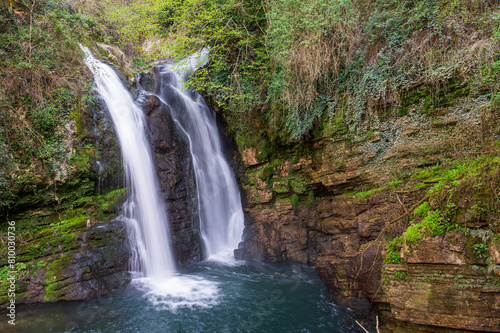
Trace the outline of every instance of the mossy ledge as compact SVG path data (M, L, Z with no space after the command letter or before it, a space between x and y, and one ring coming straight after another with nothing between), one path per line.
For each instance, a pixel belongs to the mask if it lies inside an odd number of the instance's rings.
M124 200L125 192L122 188L96 197L91 196L81 198L66 208L59 207L61 211L45 209L26 212L16 220L16 303L47 302L66 300L80 300L106 293L112 290L125 286L131 280L127 271L129 252L127 234L122 222L112 219L115 215L118 204ZM1 242L0 249L1 276L6 277L9 269L7 262L7 242ZM5 307L9 301L7 291L9 287L7 279L2 278L0 284L0 307ZM7 235L6 227L2 226L2 238Z

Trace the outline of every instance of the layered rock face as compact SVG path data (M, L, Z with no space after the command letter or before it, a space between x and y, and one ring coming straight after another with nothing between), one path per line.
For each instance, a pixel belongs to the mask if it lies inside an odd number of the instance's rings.
M47 302L65 300L81 300L105 294L112 290L122 288L130 282L130 276L128 272L129 248L126 230L121 222L114 221L109 223L97 224L90 228L86 227L84 222L72 229L74 237L65 243L59 239L59 245L52 247L54 236L45 237L46 244L40 239L27 240L17 248L17 259L24 262L17 277L16 286L16 303ZM10 300L2 287L1 302L4 307ZM39 257L38 253L45 253Z
M243 258L276 261L292 260L314 265L319 275L334 296L341 301L358 308L374 305L388 317L396 318L401 323L427 325L429 331L447 328L492 332L500 330L498 303L500 296L500 279L491 262L481 262L473 251L465 248L468 236L462 234L450 241L450 234L425 238L416 244L405 243L400 264L385 264L387 241L402 233L411 222L410 214L417 204L421 204L431 184L417 184L408 177L421 168L452 160L475 156L499 137L496 114L480 101L465 101L453 108L431 116L413 112L406 116L371 122L372 130L360 137L348 137L343 131L330 125L316 135L315 139L306 142L307 151L298 155L294 150L287 150L274 154L274 159L262 159L262 152L251 148L244 149L241 154L245 174L241 177L247 201L246 206L247 222L244 241L236 253ZM484 228L484 221L468 225L473 229ZM376 191L357 193L362 189L378 187ZM490 256L494 255L494 246L489 246Z
M435 325L459 329L490 332L497 332L500 328L500 270L488 272L488 268L495 267L500 264L499 258L494 258L494 264L490 265L482 258L477 256L468 244L473 244L473 237L456 232L452 232L444 237L433 237L425 236L416 244L411 244L407 241L402 251L402 264L385 264L383 274L382 297L381 301L390 304L392 314L396 319L424 325L431 323Z

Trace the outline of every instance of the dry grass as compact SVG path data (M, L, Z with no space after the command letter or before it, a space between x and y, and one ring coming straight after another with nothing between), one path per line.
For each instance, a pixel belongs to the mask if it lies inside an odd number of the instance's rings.
M295 33L296 38L286 59L274 58L279 62L284 63L286 70L287 85L283 87L282 98L289 107L308 110L318 96L317 85L321 85L327 90L333 90L332 83L338 74L341 65L350 61L348 56L353 54L354 47L361 42L361 27L345 20L331 24L328 28L323 31L310 30L306 27ZM347 15L346 12L339 15Z

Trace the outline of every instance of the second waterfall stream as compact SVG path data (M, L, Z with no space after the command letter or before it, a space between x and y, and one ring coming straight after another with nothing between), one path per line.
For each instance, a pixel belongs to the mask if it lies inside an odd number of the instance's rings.
M171 247L168 217L159 192L151 151L145 133L145 117L112 68L96 59L88 48L81 47L85 54L84 61L93 74L97 91L105 102L113 119L123 158L129 197L123 208L123 217L127 223L133 252L131 270L138 272L132 283L145 291L145 295L154 305L173 310L179 307L202 306L210 306L218 303L219 289L216 282L210 281L191 275L184 275L177 273ZM172 117L188 138L195 171L200 215L200 222L206 255L210 259L228 261L240 241L244 226L240 195L235 179L223 154L213 111L209 109L198 94L183 87L183 83L196 68L196 64L202 63L209 55L205 52L201 52L176 65L160 67L161 86L158 97L171 108Z
M160 78L158 96L162 102L169 106L173 118L176 123L188 137L196 179L199 206L200 224L206 255L210 259L227 261L233 259L233 250L237 248L240 241L244 226L244 219L239 190L234 176L222 150L220 135L216 124L215 113L206 104L199 94L185 84L188 79L197 68L205 64L208 59L208 53L205 49L177 63L160 67Z

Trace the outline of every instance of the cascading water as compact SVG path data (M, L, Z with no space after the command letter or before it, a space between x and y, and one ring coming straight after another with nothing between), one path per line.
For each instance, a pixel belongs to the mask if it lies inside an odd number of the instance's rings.
M136 250L140 252L138 264L142 267L145 276L157 279L172 275L175 270L168 229L168 222L162 202L159 195L151 154L144 130L144 116L142 112L134 102L113 69L94 58L89 48L81 47L85 54L85 62L94 75L95 81L99 94L104 100L112 117L121 148L127 184L131 192L127 205L127 214L131 224L138 225L137 221L148 221L140 224L136 231L137 245ZM136 270L139 267L131 267Z
M160 197L152 158L144 127L144 117L143 113L133 100L112 68L96 59L88 48L80 46L85 54L84 61L94 75L96 87L99 94L104 100L111 114L121 148L127 184L130 192L129 198L123 208L126 221L129 228L129 238L132 248L131 270L136 271L141 271L143 276L134 280L138 287L146 290L146 295L153 304L173 309L182 306L190 306L194 305L207 306L215 304L217 298L218 290L215 283L192 276L176 274L175 266L170 243L169 226L163 203Z
M174 64L160 67L160 86L158 94L162 102L170 106L172 117L188 137L196 179L200 216L200 224L206 253L209 258L226 259L232 256L233 250L237 248L241 238L244 226L244 219L239 190L236 181L222 150L220 136L216 125L215 114L205 103L199 94L184 86L191 74L208 60L208 51L204 50Z

